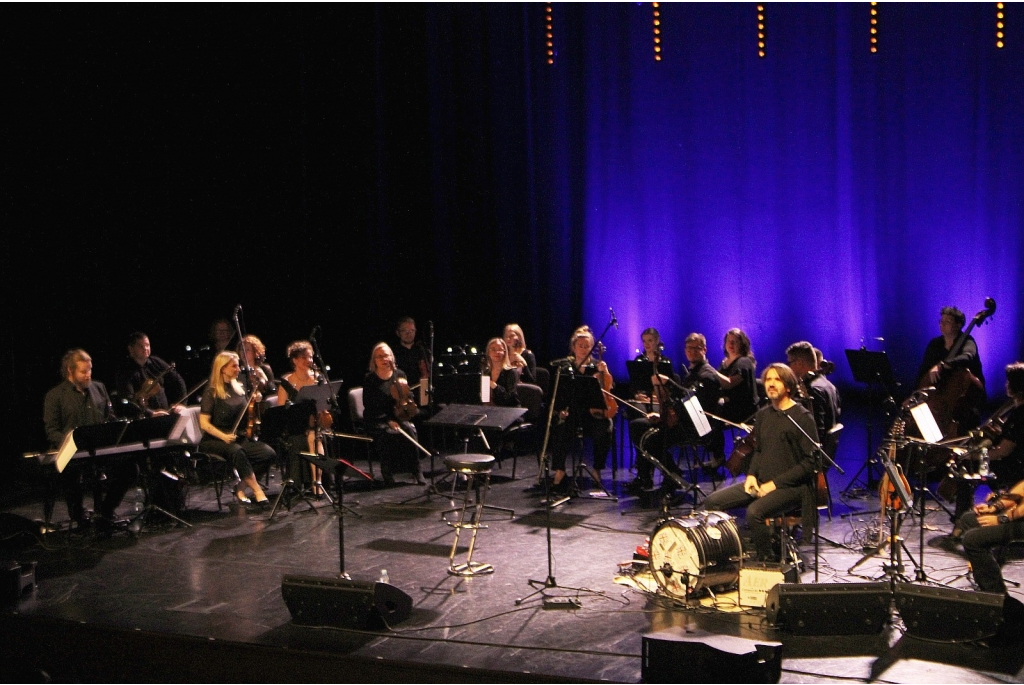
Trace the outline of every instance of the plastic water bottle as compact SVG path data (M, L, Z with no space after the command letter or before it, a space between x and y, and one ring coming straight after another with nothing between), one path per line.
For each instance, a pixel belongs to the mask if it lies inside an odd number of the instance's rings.
M388 573L386 569L382 569L380 574L379 581L381 583L389 583L389 578Z
M990 461L987 448L982 448L981 452L978 472L980 477L988 477L990 474Z
M145 507L145 492L141 487L137 487L132 490L130 501L131 503L131 510L132 516L136 515L142 512Z

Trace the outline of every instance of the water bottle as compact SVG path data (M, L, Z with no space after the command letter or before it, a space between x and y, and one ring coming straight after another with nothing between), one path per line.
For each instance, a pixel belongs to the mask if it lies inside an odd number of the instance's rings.
M389 578L388 573L386 569L382 569L380 574L379 581L381 583L389 583Z
M136 487L132 492L130 502L131 500L131 507L132 517L142 512L145 507L145 491L140 487Z
M978 473L982 478L990 476L990 461L987 448L983 447L981 451Z

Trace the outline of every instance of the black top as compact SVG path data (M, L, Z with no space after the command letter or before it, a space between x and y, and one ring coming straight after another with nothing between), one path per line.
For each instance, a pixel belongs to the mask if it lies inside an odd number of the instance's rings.
M401 378L408 380L406 375L401 369L397 369L391 378L383 381L375 372L368 372L364 378L363 387L364 421L367 427L378 427L393 420L397 420L394 413L396 402L391 393L391 384Z
M840 399L837 389L823 374L811 373L805 379L805 383L813 402L815 421L819 436L824 438L827 432L837 424L841 412Z
M150 356L142 366L138 365L131 356L127 356L115 372L115 389L123 399L131 400L142 387L146 380L155 379L163 373L157 393L144 402L143 409L148 416L156 410L168 410L172 401L177 402L183 399L187 390L185 382L181 375L165 361L155 356Z
M999 479L1001 487L1009 488L1018 481L1024 479L1024 404L1012 409L1003 425L1000 441L1007 440L1014 443L1014 450L1002 459L992 462L992 467Z
M948 365L953 368L966 368L984 384L985 380L976 342L972 336L968 335L962 346L961 351L958 355L949 360ZM920 387L922 380L931 368L945 360L949 353L945 346L944 337L940 335L930 341L927 346L916 378L915 387Z
M100 424L113 417L109 396L103 383L93 380L85 391L81 391L70 381L66 380L47 392L44 401L44 425L48 441L52 449L59 447L66 434L77 427Z
M519 374L516 369L508 368L501 371L496 382L496 387L491 389L491 403L496 406L517 407L522 406L516 390L516 386L519 380ZM489 379L489 373L485 374Z
M210 416L210 420L213 426L226 433L232 433L236 425L242 426L242 422L239 418L247 407L247 397L244 393L238 394L232 385L226 385L225 390L229 396L225 399L215 398L212 387L206 386L200 405L200 413Z
M722 416L734 422L742 422L749 418L756 410L758 402L756 379L756 364L753 358L749 356L741 356L728 365L724 359L719 368L719 372L730 378L739 376L741 381L731 388L721 390L724 401L722 408Z
M714 369L704 359L693 365L688 371L681 384L688 389L693 390L703 409L712 413L717 413L718 401L721 394L721 387Z
M417 383L421 377L420 361L425 362L429 367L427 352L425 346L417 340L410 349L399 343L393 347L393 351L397 368L402 371L407 379L415 379L415 381L410 380L411 385Z
M521 369L520 382L532 384L537 384L536 375L536 368L537 366L536 357L531 350L525 349L520 353L526 363L526 367Z
M791 417L812 438L817 442L817 432L812 414L799 403L782 412L769 405L757 412L754 428L755 440L758 446L752 458L749 475L754 475L760 484L773 481L777 488L796 487L810 483L814 472L814 446L793 424L787 416Z

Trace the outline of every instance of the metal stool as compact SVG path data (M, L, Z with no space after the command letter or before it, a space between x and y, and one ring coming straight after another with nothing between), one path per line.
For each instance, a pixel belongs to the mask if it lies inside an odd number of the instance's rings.
M510 513L510 517L515 516L512 509L491 506L484 503L485 497L490 484L490 475L495 458L492 454L451 454L445 457L445 464L449 472L455 475L456 480L460 474L466 478L466 486L461 507L442 512L441 516L447 525L455 529L455 535L449 556L449 574L466 577L491 573L495 570L492 565L473 561L472 558L479 529L488 527L480 522L484 508L489 508ZM461 533L465 528L472 532L465 563L455 564L455 558ZM448 521L446 514L459 512L458 521ZM474 489L476 493L471 509L470 494ZM472 511L467 521L467 510Z

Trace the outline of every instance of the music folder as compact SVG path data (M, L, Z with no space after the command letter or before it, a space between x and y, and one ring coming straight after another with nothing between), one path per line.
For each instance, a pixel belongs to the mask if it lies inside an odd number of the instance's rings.
M328 410L332 409L332 400L335 400L338 392L343 383L341 380L318 385L311 385L305 386L299 389L296 402L300 402L304 400L315 400L317 412Z

